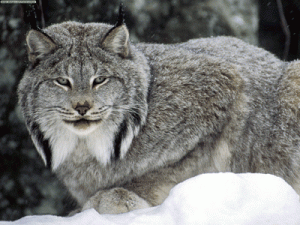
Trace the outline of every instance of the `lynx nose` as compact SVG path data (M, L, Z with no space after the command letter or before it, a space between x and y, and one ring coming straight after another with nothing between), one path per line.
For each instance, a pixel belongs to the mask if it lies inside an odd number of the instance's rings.
M86 101L85 100L84 104L81 104L78 102L74 109L77 111L78 111L79 114L83 116L83 114L84 116L91 107L90 104Z

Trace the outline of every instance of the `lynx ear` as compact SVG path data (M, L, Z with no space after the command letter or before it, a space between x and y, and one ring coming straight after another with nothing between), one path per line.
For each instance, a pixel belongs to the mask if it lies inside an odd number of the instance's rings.
M129 37L129 33L127 28L125 24L122 24L122 25L112 28L106 36L102 42L102 47L107 50L114 53L118 54L123 57L125 58L129 56L130 52Z
M102 47L107 50L114 53L118 54L123 57L125 58L129 56L130 52L129 37L129 33L127 28L124 22L124 8L122 3L121 2L119 9L119 13L117 22L115 26L110 30L108 32L104 38L102 42Z
M28 48L28 56L29 60L31 63L35 63L37 59L39 59L43 57L43 56L52 52L53 51L57 48L57 46L49 36L39 31L35 30L30 30L28 34L27 35L26 40Z

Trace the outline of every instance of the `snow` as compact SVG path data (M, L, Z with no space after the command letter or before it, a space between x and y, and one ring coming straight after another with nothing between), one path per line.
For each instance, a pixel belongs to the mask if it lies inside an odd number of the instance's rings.
M150 208L117 215L100 215L94 209L90 209L70 217L60 217L48 215L42 216L28 216L14 222L2 221L0 225L8 224L9 225L47 225L51 224L68 225L94 225L98 224L113 225L131 224L156 225L188 225L199 224L203 225L214 224L230 225L234 224L249 225L258 224L263 225L274 224L281 225L285 224L292 225L300 224L300 206L299 197L295 191L282 179L272 175L264 174L250 174L216 173L214 174L205 174L197 176L177 185L171 191L169 196L162 205Z

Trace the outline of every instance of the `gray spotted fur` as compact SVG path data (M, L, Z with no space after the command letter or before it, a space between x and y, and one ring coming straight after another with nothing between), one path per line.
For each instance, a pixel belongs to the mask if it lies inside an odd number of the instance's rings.
M30 65L19 85L19 98L28 128L36 148L46 164L51 165L53 170L66 186L83 209L94 207L101 213L119 213L160 204L167 196L171 188L179 182L202 173L231 171L238 173L249 172L274 174L283 178L300 194L299 104L300 94L300 61L283 62L270 53L231 37L221 37L197 39L184 43L171 45L142 43L130 44L128 40L128 30L124 24L113 28L109 25L100 23L83 24L74 22L67 22L48 27L42 31L30 31L27 38ZM79 131L62 121L81 118L75 109L78 104L83 106L87 102L90 106L89 119L101 121L92 128L86 127ZM97 76L109 78L107 82L95 88L91 87L92 78ZM56 83L61 76L71 80L71 88Z

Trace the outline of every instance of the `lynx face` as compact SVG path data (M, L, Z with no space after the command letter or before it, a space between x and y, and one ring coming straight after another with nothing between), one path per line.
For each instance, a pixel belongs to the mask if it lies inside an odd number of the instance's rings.
M52 164L53 171L75 150L78 145L85 145L86 149L100 162L104 164L109 163L111 157L124 157L129 148L134 137L138 134L140 127L144 124L147 113L147 97L149 81L149 68L143 55L129 45L129 36L126 26L111 27L105 24L83 24L71 22L50 26L43 31L31 30L27 36L28 53L31 66L25 73L19 87L19 98L29 131L35 144L46 164Z
M87 135L96 130L99 126L103 126L107 120L112 120L117 121L122 119L123 114L122 110L126 108L128 100L126 91L121 79L115 75L108 72L103 65L97 65L97 62L86 61L81 63L80 61L70 57L56 66L55 73L50 75L51 77L40 86L39 93L43 97L38 104L43 114L38 116L48 118L47 124L53 119L60 123L63 128L67 128L72 132L80 136ZM51 92L51 95L45 95L42 93L48 93ZM46 112L42 109L50 109ZM77 74L81 71L82 75ZM50 114L46 117L45 113Z

